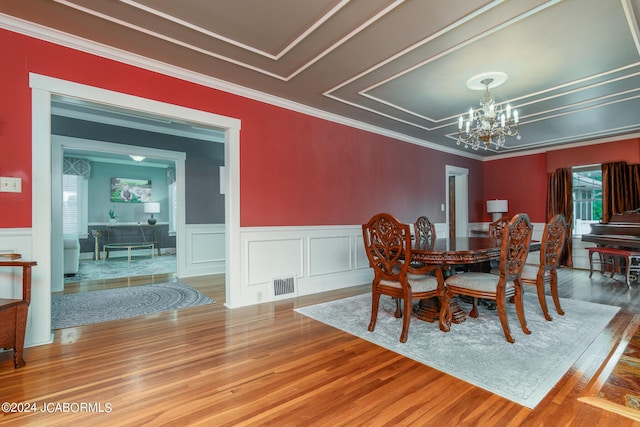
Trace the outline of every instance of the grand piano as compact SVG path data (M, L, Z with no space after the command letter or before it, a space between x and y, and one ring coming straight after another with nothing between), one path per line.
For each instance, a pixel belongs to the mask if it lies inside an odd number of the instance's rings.
M591 224L591 234L582 234L582 241L595 243L599 246L606 246L636 250L640 250L640 209L637 209L617 214L612 215L609 223L603 224L601 223Z

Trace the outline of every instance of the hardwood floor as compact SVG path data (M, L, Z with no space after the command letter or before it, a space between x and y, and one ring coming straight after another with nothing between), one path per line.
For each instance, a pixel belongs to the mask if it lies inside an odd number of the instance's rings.
M629 290L618 274L615 281L597 274L590 280L586 271L559 270L561 297L614 305L623 308L590 348L533 411L484 390L294 312L294 308L370 291L368 285L232 310L224 308L224 276L208 276L182 280L217 300L217 304L56 331L54 344L25 349L26 367L14 371L11 352L0 353L0 401L36 404L36 413L12 413L0 415L0 424L25 425L186 425L229 426L233 425L324 426L346 425L529 426L639 426L630 419L577 401L635 314L640 312L640 286L633 284ZM84 283L69 291L141 284L144 280ZM44 408L59 412L40 412ZM165 281L169 276L153 280Z

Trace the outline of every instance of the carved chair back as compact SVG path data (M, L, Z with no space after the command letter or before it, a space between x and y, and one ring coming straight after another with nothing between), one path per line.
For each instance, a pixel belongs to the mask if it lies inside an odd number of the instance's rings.
M397 221L392 215L386 213L382 213L373 216L368 223L362 225L365 250L371 266L378 280L389 280L402 282L401 278L406 276L411 256L411 242L410 227Z
M419 242L423 245L427 245L432 244L436 237L435 225L425 216L420 216L414 224L414 231L416 242Z
M568 230L568 224L565 218L561 213L553 217L545 226L541 243L540 258L540 267L547 271L555 269L558 263L566 242Z
M509 223L512 218L508 216L504 216L489 224L489 237L498 239L502 238L504 229Z
M521 213L514 216L503 231L501 246L500 263L500 274L504 276L506 281L511 281L519 277L523 267L524 267L529 250L533 227L527 214Z

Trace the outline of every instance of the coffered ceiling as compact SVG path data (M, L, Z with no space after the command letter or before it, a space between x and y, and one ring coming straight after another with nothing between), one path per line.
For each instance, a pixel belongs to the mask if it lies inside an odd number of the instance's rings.
M638 27L640 0L489 1L477 0L178 0L0 0L1 26L11 16L179 68L232 92L249 93L288 107L321 112L419 144L471 156L481 157L557 147L566 144L640 136L640 34ZM507 139L506 148L472 151L456 144L458 117L472 107L477 108L483 92L467 88L467 81L478 74L497 71L508 74L506 82L490 91L498 103L511 103L521 117L521 139Z

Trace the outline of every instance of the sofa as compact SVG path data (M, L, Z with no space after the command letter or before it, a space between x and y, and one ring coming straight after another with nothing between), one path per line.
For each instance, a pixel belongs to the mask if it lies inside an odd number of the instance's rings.
M63 250L64 266L63 271L65 276L68 276L77 274L79 270L80 248L80 244L79 240L77 236L69 235L65 235L64 238L64 252Z

